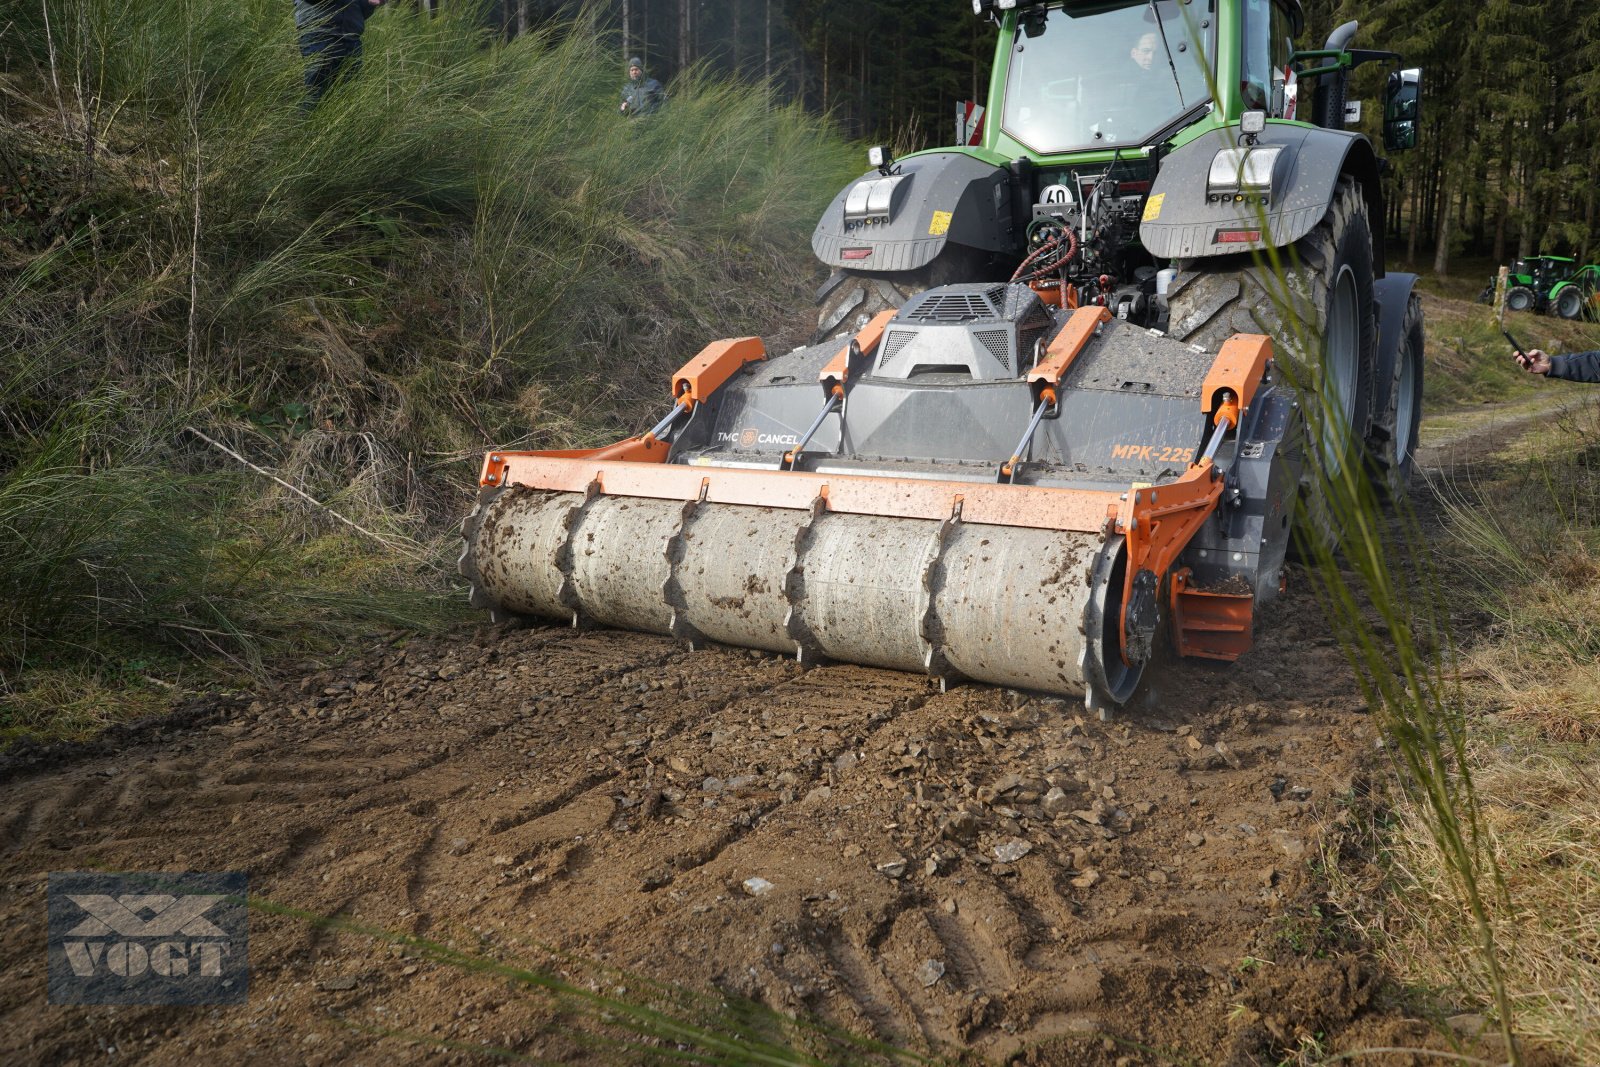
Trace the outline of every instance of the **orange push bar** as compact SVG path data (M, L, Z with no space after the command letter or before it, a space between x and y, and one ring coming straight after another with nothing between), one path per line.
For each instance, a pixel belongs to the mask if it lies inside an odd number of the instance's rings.
M676 373L672 380L672 401L678 403L687 400L690 406L704 402L717 389L747 363L764 360L766 356L763 342L756 336L715 341L708 345Z
M1210 415L1219 403L1218 396L1224 391L1231 391L1239 408L1248 408L1273 356L1272 339L1262 335L1237 334L1230 337L1224 342L1204 381L1201 391L1201 411ZM1237 417L1230 420L1237 427Z
M847 344L819 371L819 379L828 395L832 395L847 383L850 367L851 345ZM897 309L888 309L880 312L869 321L852 341L863 355L870 355L879 345L888 324L897 313Z
M1107 308L1096 306L1087 306L1075 310L1066 324L1050 344L1044 358L1028 372L1027 379L1037 398L1047 391L1053 395L1072 364L1084 350L1098 328L1113 318Z

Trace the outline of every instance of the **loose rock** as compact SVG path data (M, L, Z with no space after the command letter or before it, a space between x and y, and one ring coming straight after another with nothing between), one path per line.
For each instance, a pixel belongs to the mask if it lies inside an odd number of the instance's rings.
M1031 844L1025 840L1015 839L996 845L993 851L995 858L1001 863L1014 863L1030 852L1032 848Z

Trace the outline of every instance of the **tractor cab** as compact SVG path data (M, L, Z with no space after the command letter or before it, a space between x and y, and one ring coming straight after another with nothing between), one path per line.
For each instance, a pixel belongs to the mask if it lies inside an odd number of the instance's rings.
M1136 0L1130 3L1070 3L1030 7L1023 13L1006 69L1001 124L1005 132L1037 156L1139 146L1211 99L1217 36L1215 0L1186 4L1171 0Z
M1538 294L1547 294L1559 282L1569 277L1573 271L1576 261L1569 257L1545 255L1517 261L1511 272L1527 279L1523 284L1529 285Z

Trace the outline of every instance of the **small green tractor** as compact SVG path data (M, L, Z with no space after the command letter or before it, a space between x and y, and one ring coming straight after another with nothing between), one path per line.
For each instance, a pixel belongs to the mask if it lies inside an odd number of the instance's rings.
M1572 276L1575 262L1571 257L1541 255L1527 259L1519 259L1513 262L1507 276L1506 308L1512 311L1533 311L1540 314L1548 313L1552 306L1552 298L1556 287Z

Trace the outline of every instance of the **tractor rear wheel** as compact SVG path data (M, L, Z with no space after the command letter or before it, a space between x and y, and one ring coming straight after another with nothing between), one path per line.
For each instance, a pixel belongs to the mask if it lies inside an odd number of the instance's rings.
M1536 302L1535 295L1532 290L1524 286L1516 286L1508 290L1505 299L1507 309L1513 311L1526 311L1532 308Z
M918 269L900 272L875 273L847 268L836 269L817 294L818 318L813 343L820 343L831 338L853 336L881 311L900 308L910 297L936 286L986 280L995 277L995 265L984 255L958 246L947 246L933 261Z
M816 344L835 336L849 336L856 333L881 311L902 306L906 300L929 286L921 271L902 275L877 275L845 270L834 271L820 292L818 300L819 310L814 340Z
M1377 331L1372 238L1365 199L1354 178L1341 177L1322 222L1288 251L1282 274L1275 272L1264 256L1249 254L1191 260L1169 288L1169 335L1216 351L1230 335L1243 332L1271 336L1282 372L1304 395L1310 441L1301 490L1308 518L1304 533L1329 549L1336 544L1344 524L1339 515L1350 502L1339 505L1328 500L1325 487L1342 484L1341 472L1360 461L1360 444L1368 433L1376 398Z
M1387 386L1387 402L1376 416L1367 444L1375 482L1391 501L1403 495L1411 476L1421 421L1424 366L1424 339L1423 314L1419 297L1414 294L1409 299L1402 322L1400 342L1393 374Z
M1584 307L1583 295L1577 285L1569 285L1558 293L1553 302L1554 311L1562 318L1572 320L1578 319L1583 315Z

